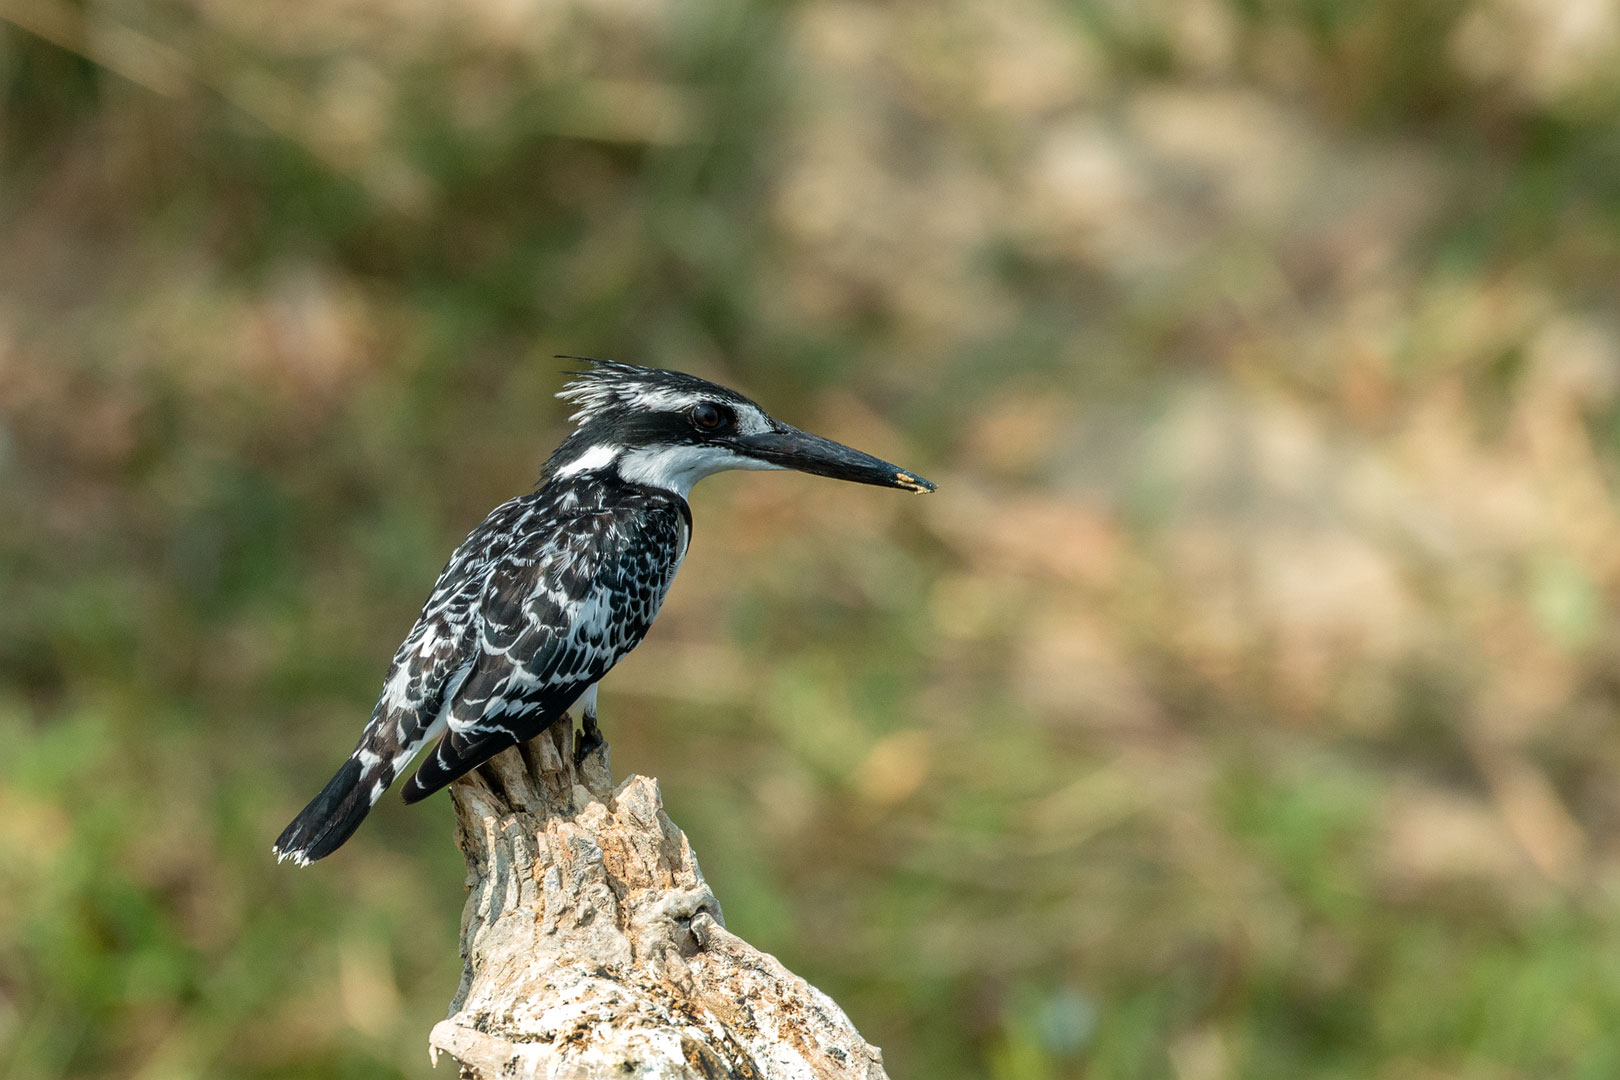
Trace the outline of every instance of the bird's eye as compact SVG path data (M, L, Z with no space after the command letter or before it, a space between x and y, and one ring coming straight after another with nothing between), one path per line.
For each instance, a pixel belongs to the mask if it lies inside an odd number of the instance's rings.
M719 407L709 402L701 402L693 407L690 414L693 423L701 429L713 431L723 426L725 419L725 415Z

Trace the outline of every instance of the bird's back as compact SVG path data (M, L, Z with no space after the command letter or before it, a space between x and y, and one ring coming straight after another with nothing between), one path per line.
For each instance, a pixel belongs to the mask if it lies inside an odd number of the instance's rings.
M424 745L440 740L403 790L407 802L425 797L500 751L543 732L642 639L659 610L690 539L690 514L684 499L674 493L625 483L613 475L558 479L498 507L453 552L412 629L396 652L374 712L348 762L276 842L281 856L313 861L339 846Z

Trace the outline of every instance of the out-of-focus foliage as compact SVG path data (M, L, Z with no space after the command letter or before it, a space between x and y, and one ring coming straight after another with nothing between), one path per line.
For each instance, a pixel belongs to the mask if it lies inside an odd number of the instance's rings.
M837 997L902 1078L1602 1078L1620 1071L1620 5L1614 0L982 0L886 5L839 1L0 0L0 1078L428 1077L424 1038L454 988L461 871L443 799L408 811L391 797L341 855L307 872L273 866L268 842L336 765L368 712L386 661L451 546L495 503L526 488L562 425L555 354L583 352L700 371L749 390L784 417L905 463L942 484L928 500L785 475L720 477L698 489L693 553L650 640L606 683L603 713L619 770L656 773L737 928Z

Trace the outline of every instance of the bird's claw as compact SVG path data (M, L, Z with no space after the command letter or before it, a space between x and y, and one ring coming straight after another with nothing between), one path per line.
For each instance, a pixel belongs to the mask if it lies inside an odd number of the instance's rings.
M583 716L581 732L576 740L574 752L574 761L576 768L592 753L604 747L606 743L594 716L588 713Z

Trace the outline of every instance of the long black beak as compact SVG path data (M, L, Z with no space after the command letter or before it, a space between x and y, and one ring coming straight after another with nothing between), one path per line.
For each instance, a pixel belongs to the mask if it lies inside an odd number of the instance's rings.
M739 436L733 441L741 453L773 465L831 478L926 493L936 490L936 485L894 465L841 444L785 425L780 425L775 431Z

